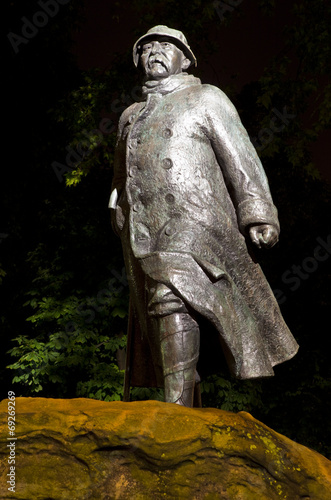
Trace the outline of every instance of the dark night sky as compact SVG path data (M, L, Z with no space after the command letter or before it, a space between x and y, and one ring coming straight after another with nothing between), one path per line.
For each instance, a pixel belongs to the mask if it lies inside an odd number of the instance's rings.
M234 15L228 27L221 23L213 34L221 49L220 53L204 61L200 59L197 53L199 70L203 83L212 83L224 89L227 85L234 85L238 92L244 84L258 80L269 62L283 47L283 27L292 23L290 11L291 3L284 0L277 0L275 15L271 17L264 16L257 7L257 3L250 0L243 0L236 8L239 17ZM76 37L73 52L81 69L87 69L95 67L105 68L109 67L116 52L120 53L133 45L136 39L133 31L137 24L135 15L132 11L131 2L126 0L120 2L120 7L116 7L113 2L105 0L86 0L85 16L86 20ZM331 135L329 130L323 134L313 147L313 159L325 179L331 181L330 154ZM158 24L163 24L161 17ZM189 41L189 33L185 33Z

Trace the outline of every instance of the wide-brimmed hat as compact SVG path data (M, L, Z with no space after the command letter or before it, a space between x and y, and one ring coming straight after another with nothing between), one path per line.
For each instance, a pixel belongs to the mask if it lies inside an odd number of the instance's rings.
M186 57L190 60L193 65L197 66L197 62L195 57L187 42L186 38L182 32L178 30L173 29L163 25L158 25L148 30L146 34L140 37L135 43L133 47L133 57L134 63L137 68L139 60L139 50L141 46L149 40L155 37L162 36L167 38L179 48L183 51Z

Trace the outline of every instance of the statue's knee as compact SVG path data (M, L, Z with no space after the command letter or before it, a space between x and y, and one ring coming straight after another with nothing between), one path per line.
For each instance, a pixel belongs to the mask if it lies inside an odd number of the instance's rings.
M164 316L172 314L178 312L185 312L186 308L184 303L181 298L175 295L172 290L162 283L157 283L149 289L149 295L148 306L147 311L150 316Z

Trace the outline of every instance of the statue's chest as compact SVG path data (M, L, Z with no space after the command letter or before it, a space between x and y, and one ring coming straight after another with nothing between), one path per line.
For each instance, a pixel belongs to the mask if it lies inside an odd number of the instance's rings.
M131 125L128 135L128 145L130 149L137 149L146 148L150 150L154 150L173 136L174 126L178 119L177 113L174 112L174 106L167 97L162 97L158 95L153 95L148 98L145 106L137 114Z
M179 93L162 96L157 94L148 96L146 104L131 117L125 134L128 148L130 152L140 155L146 156L162 154L162 151L172 148L180 147L180 144L200 134L199 125L199 113L197 109L194 109L189 99Z

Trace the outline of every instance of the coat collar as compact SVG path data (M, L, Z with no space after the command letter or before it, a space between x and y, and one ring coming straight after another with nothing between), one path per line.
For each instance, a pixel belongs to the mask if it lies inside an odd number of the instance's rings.
M170 77L160 80L153 81L151 80L145 82L142 88L142 100L146 100L147 96L150 94L159 94L164 95L176 91L180 90L189 86L196 85L200 85L201 83L200 79L186 73L181 73L177 75L171 75Z

